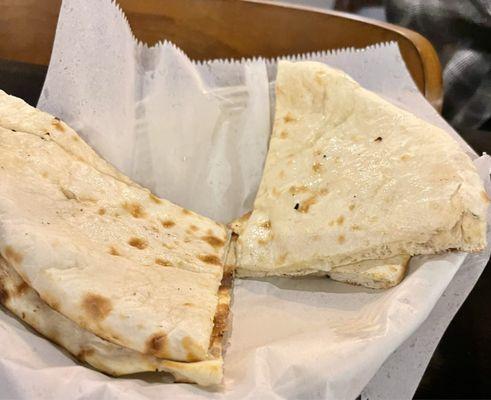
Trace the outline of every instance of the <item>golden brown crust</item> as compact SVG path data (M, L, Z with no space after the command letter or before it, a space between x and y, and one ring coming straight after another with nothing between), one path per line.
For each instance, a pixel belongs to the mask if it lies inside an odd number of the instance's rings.
M15 250L10 246L6 246L4 249L4 253L6 260L7 260L12 264L19 264L22 262L23 258L22 254L21 254Z
M98 294L90 293L83 298L82 304L82 308L90 319L98 321L104 320L109 314L112 310L112 305L110 299L107 298Z
M229 253L224 268L222 280L218 292L218 302L214 319L214 325L210 341L210 354L216 358L221 357L223 351L224 337L229 328L230 316L230 303L234 277L235 265L234 253L235 251L235 243L237 239L237 235L233 234L229 244Z

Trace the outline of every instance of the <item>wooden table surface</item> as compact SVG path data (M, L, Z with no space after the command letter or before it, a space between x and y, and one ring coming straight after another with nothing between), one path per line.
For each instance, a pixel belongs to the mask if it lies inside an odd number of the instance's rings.
M491 302L491 262L487 267L471 293L451 323L439 344L423 377L415 397L417 399L466 399L491 398L491 314L489 310ZM36 105L44 80L47 68L43 66L0 60L0 89L22 98L32 105ZM484 151L491 154L491 132L465 130L460 132L463 138L479 153Z

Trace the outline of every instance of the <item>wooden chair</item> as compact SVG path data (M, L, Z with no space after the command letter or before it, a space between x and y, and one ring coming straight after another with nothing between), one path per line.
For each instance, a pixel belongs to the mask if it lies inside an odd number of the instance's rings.
M177 44L192 58L198 60L216 58L237 58L255 56L272 57L282 55L349 47L358 48L381 42L396 41L409 70L418 87L432 105L440 111L442 95L441 68L435 51L430 43L416 32L397 26L338 12L266 1L250 0L118 0L127 15L136 37L150 44L167 39ZM48 65L61 0L0 0L0 58L44 65Z

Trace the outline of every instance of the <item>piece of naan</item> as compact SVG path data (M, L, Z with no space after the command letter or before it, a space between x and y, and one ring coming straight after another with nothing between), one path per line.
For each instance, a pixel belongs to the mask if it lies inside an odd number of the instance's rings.
M117 376L143 372L151 372L158 371L170 373L180 382L192 382L205 386L218 383L222 380L223 361L220 355L223 335L226 328L226 313L219 316L225 319L216 323L212 344L217 352L215 358L208 360L196 362L181 362L165 360L149 355L143 354L127 348L119 346L103 339L83 329L72 321L48 306L31 287L28 286L3 257L0 257L0 303L42 335L51 340L65 349L78 359L109 375ZM219 307L227 309L230 301L229 294L231 282L229 278L219 291Z
M262 179L252 213L237 242L238 271L239 276L295 275L309 274L366 260L381 260L402 255L432 254L452 249L470 252L482 250L486 244L486 212L489 201L473 163L453 138L440 129L393 105L362 87L347 75L320 63L280 61L276 83L276 110L272 137Z
M161 359L185 362L200 362L222 358L211 346L216 316L224 311L227 305L219 305L219 288L222 281L224 260L229 234L224 226L155 196L120 173L97 155L74 131L61 121L28 105L21 100L0 92L0 253L30 287L35 290L47 305L85 330L118 346Z
M327 273L330 278L336 281L362 286L374 289L387 289L400 283L404 278L406 274L410 258L408 255L400 255L388 259L378 260L366 260L355 263L342 266L334 267Z
M400 255L388 259L376 260L366 260L346 265L335 267L328 272L316 271L310 274L320 276L327 275L334 280L354 285L358 285L376 289L386 289L395 286L400 283L406 274L410 258L410 255ZM251 214L250 212L230 223L230 229L238 236L243 233ZM262 276L262 271L247 271L246 276ZM239 268L237 276L241 277L241 271ZM232 245L237 245L235 240Z

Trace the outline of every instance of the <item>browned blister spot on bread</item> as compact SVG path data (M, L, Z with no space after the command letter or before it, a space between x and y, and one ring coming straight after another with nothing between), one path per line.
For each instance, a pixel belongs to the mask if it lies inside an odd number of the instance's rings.
M149 193L149 196L150 200L156 204L160 204L163 202L160 199L153 194L151 193Z
M336 221L338 225L342 225L344 223L345 217L342 215L338 217Z
M212 255L208 254L206 255L198 255L198 259L206 263L216 265L221 265L220 259L215 255Z
M321 164L317 162L312 165L312 169L314 173L320 173L322 170L322 164Z
M19 264L23 261L23 256L12 247L8 245L4 248L4 253L6 260L12 264Z
M89 357L92 356L95 352L95 350L91 348L82 348L76 355L77 360L86 361L88 356Z
M315 196L311 196L306 200L302 202L298 209L298 211L303 213L307 213L312 205L314 205L317 201Z
M487 192L483 190L480 194L481 194L481 198L486 202L490 202L490 198L488 197Z
M268 220L263 222L260 224L260 227L267 229L270 229L271 227L271 222L272 221Z
M209 244L211 246L216 249L218 249L224 246L225 243L226 242L213 235L208 235L203 237L202 236L202 240Z
M279 136L281 137L279 138L286 139L288 137L288 133L285 131L281 131Z
M7 290L3 285L1 281L0 283L0 304L6 305L6 302L7 304L9 298L9 294Z
M112 305L110 299L107 298L98 294L89 293L84 296L82 303L82 308L87 316L93 320L100 321L104 320L109 314L112 310Z
M130 213L133 217L138 218L142 218L146 216L146 214L143 208L139 203L133 202L124 202L122 205L123 209Z
M283 118L283 119L285 123L289 123L297 120L296 119L290 112L287 112Z
M171 228L171 227L175 226L175 222L171 220L162 220L161 223L164 228Z
M59 118L55 117L54 116L52 123L53 126L57 129L63 132L65 131L65 129L62 122L61 122Z
M114 256L120 256L120 254L116 247L114 246L110 246L109 250L109 254L110 254Z
M159 357L165 357L167 353L167 335L163 332L158 332L149 337L150 338L146 341L144 353L153 355Z
M352 211L354 210L355 206L355 204L350 204L349 206L349 210Z
M339 235L337 239L337 241L339 244L343 244L346 240L345 236L343 235Z
M29 286L25 281L21 281L23 282L16 286L16 290L15 291L17 296L23 296L29 288Z
M182 214L187 215L191 215L192 213L192 212L184 208L182 210Z
M105 208L102 207L98 209L98 214L101 215L101 216L105 214L106 212Z
M196 232L200 229L198 227L192 224L189 226L189 230L192 232Z
M133 237L128 242L129 245L136 248L141 249L145 249L148 245L147 241L146 240L141 238Z
M155 261L156 264L163 266L172 266L172 263L169 261L165 259L161 258L156 258Z

